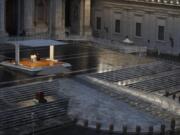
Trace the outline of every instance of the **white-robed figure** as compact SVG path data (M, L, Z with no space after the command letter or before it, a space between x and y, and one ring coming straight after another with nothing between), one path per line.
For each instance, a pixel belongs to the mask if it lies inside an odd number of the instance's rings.
M128 36L127 35L123 41L123 43L127 44L128 45L135 43L134 42L130 40Z
M32 62L36 62L37 60L37 55L36 54L32 54L31 56L30 54L30 58Z

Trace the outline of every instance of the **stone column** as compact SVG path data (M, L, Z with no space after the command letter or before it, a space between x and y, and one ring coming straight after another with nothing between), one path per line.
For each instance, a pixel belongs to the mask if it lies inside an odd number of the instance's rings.
M124 9L124 10L123 14L124 13L123 17L124 15L122 22L123 20L123 25L124 23L123 28L123 38L124 40L127 35L129 38L130 33L129 32L130 28L129 30L129 18L130 20L129 15L129 10L128 9Z
M32 35L34 32L34 9L35 5L34 0L24 0L24 29L26 33L26 35Z
M84 0L84 36L86 37L90 37L92 35L91 24L90 22L91 18L91 0Z
M55 39L64 39L65 37L65 0L54 0L52 4L53 4L52 7L53 8L52 10L53 18L51 15L52 19L52 34Z
M86 17L84 24L85 22L84 26L85 24L85 36L91 36L92 33L90 19L91 21L91 0L85 0L85 19Z
M179 47L180 43L180 37L179 39L180 35L180 25L179 27L180 21L180 13L179 15L175 15L174 20L173 26L174 40L174 48L173 46L174 50L174 54L179 55L180 53L180 45Z
M5 28L5 0L0 0L0 37L8 36L7 35Z
M80 0L80 19L79 17L80 21L80 36L83 36L84 34L84 7L85 9L84 2L86 0Z
M15 62L18 66L20 63L20 46L21 45L17 44L15 46Z

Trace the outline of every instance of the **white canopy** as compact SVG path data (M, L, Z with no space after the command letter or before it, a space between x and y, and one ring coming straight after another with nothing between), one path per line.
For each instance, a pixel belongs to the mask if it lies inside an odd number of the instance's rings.
M9 41L6 43L11 44L15 46L15 61L18 66L20 63L19 64L20 60L20 46L31 47L43 47L48 46L49 48L49 58L50 60L54 60L54 46L61 45L63 45L68 44L68 43L60 41L51 40L41 39L37 39L33 40L29 40L15 41Z
M28 47L39 47L50 46L54 45L52 46L63 45L68 44L66 42L60 41L51 40L41 39L36 39L34 40L29 40L15 41L8 41L7 43L11 44L16 46L17 45Z
M123 43L130 44L132 44L135 43L128 38L125 38L123 41Z

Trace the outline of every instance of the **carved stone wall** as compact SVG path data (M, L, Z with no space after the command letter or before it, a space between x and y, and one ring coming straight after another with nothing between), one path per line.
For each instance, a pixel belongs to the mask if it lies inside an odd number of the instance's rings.
M57 39L61 39L65 38L65 1L67 0L17 0L18 4L18 8L16 7L15 9L17 13L17 22L18 28L16 29L17 33L12 36L17 36L21 34L24 31L26 35L31 35L39 33L45 33L43 32L49 33L52 37ZM71 24L69 30L70 30L70 34L80 36L91 36L91 25L90 21L91 13L91 0L71 0L70 9L70 19L69 17ZM8 19L6 20L7 13L6 15L5 10L6 6L5 0L0 0L0 36L2 36L6 35L6 23L4 22L8 21ZM19 7L20 5L21 9L19 11Z

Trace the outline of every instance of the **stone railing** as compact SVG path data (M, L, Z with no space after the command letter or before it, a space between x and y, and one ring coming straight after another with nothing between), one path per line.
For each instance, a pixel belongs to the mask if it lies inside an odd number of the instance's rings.
M131 1L142 2L153 3L160 4L169 5L180 6L180 0L128 0L126 1Z
M168 129L165 124L163 124L159 125L159 128L154 128L154 126L153 125L148 127L147 129L144 129L142 126L136 125L134 130L130 130L128 126L126 125L122 125L122 127L119 127L118 131L113 123L108 124L110 126L104 127L104 124L107 124L107 123L94 122L93 121L94 125L92 125L92 121L77 118L73 118L75 119L73 120L75 124L85 129L87 129L83 131L89 132L89 131L94 135L179 135L179 129L176 128L176 120L172 118L170 122L170 126ZM83 134L85 134L84 132Z

